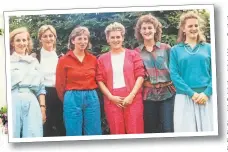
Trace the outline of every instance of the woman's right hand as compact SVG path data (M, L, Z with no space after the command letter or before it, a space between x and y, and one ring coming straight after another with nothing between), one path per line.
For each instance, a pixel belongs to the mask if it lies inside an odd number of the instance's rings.
M196 101L199 96L199 94L195 92L192 97L192 99L195 103Z
M117 96L111 95L110 95L108 99L119 107L124 108L123 104L122 106L124 98L124 97Z
M207 94L206 96L203 92L201 94L200 92L198 99L195 101L199 104L205 104L208 100Z

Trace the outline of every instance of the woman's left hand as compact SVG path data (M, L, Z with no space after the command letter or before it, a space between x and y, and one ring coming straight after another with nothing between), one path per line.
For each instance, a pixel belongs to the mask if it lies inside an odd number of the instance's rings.
M201 104L205 104L208 100L207 94L206 96L202 91L202 94L201 92L196 100L196 103Z
M122 104L124 107L128 105L132 104L133 100L135 96L135 95L130 93L127 97L125 97Z

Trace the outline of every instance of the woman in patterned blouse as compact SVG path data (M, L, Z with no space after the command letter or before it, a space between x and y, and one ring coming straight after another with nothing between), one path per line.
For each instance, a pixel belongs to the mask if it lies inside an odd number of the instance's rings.
M145 133L171 132L173 132L173 106L175 95L175 90L173 86L172 82L170 78L169 67L169 57L170 45L165 43L161 43L162 26L158 19L150 14L144 15L139 18L136 25L135 31L135 35L137 39L141 44L136 49L140 54L145 66L147 73L147 77L143 85L144 115L144 121Z

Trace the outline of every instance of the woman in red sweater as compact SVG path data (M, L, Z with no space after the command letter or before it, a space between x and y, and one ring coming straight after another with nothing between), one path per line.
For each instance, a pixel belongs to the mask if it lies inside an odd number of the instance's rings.
M98 66L96 79L97 79L99 86L104 95L104 107L107 119L111 134L125 134L142 133L144 132L143 117L142 91L141 87L144 79L144 66L139 54L136 51L127 49L122 46L124 39L125 29L123 25L116 22L106 27L105 32L107 41L110 46L110 51L100 56L98 60Z
M66 134L67 136L90 135L101 135L100 105L99 100L96 91L97 85L95 79L95 74L97 62L96 57L91 54L87 51L90 43L89 41L90 35L88 28L84 27L76 27L71 33L69 37L68 46L69 50L67 54L60 59L57 66L56 77L56 87L58 94L59 98L63 101L63 111L64 121L66 129Z

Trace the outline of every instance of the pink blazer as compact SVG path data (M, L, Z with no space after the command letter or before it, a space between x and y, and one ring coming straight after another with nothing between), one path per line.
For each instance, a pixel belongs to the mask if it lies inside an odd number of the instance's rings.
M125 56L123 70L126 87L128 92L130 93L133 88L138 77L140 76L144 77L145 76L145 72L143 62L141 58L139 53L134 50L125 49ZM97 70L96 79L97 81L101 81L104 83L111 93L113 92L113 75L111 59L111 52L107 52L99 57L97 61L98 62L98 66ZM141 96L142 92L142 87L138 92L136 96L138 95ZM105 100L108 100L106 99L108 98L104 97Z

